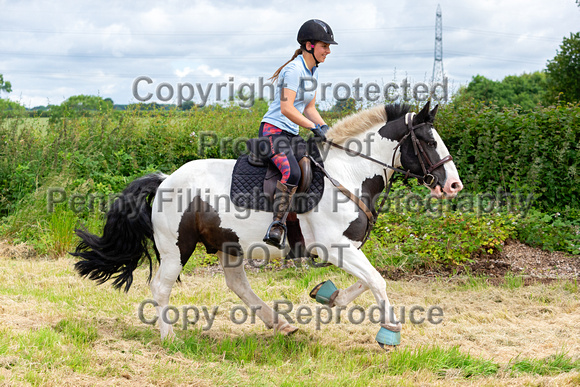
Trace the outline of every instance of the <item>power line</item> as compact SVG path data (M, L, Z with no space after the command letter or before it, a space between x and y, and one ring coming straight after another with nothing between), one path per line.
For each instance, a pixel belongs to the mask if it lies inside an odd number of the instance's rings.
M70 35L104 35L127 36L218 36L241 36L248 35L252 36L259 35L294 35L296 31L282 31L278 30L272 31L250 31L246 30L214 31L200 31L178 32L122 32L96 31L45 30L39 29L11 29L1 28L0 32L26 34L24 33L43 34ZM432 28L425 26L414 26L412 27L393 27L375 28L353 29L337 29L337 33L363 33L381 31L422 31Z
M449 54L461 57L473 57L491 60L510 62L530 64L541 64L541 62L532 61L528 60L517 59L501 57L488 55L483 55L480 53L470 53L450 50L446 50L446 53Z
M521 39L519 38L532 39L542 40L549 41L561 41L562 38L551 37L535 35L530 35L526 33L522 33L518 34L514 33L507 33L495 31L487 31L483 30L471 29L460 27L444 27L444 30L455 31L461 31L487 36L507 37L512 38Z
M262 59L266 58L271 59L285 59L285 56L274 57L270 55L207 55L199 56L196 52L196 56L190 56L186 53L172 54L158 54L120 55L116 55L112 53L108 54L65 54L45 52L38 52L0 51L0 55L15 57L20 56L73 58L92 58L115 59L121 60L126 59L182 59L186 60L201 59ZM399 50L395 51L370 51L332 54L333 57L348 57L375 56L379 57L384 56L411 55L423 55L430 52L426 50Z
M0 32L24 34L30 33L34 34L75 35L139 36L152 37L157 36L161 37L166 36L170 37L183 36L254 36L259 35L272 36L270 35L283 36L294 35L296 31L282 31L278 30L266 31L236 30L224 31L198 31L176 32L141 32L137 31L121 32L99 31L82 31L60 30L36 29L18 29L0 28ZM442 28L446 31L459 31L488 36L506 37L518 39L520 38L550 41L560 41L562 38L535 35L531 35L527 33L511 33L473 29L462 27L447 26ZM397 27L360 28L354 29L336 29L339 34L368 33L380 31L404 32L413 31L428 31L433 28L430 26L403 26Z
M105 73L101 71L95 72L79 72L75 70L63 71L58 72L52 71L46 71L12 70L7 68L2 71L10 74L32 76L56 77L105 78L134 78L137 74L113 73L109 71ZM544 62L509 58L472 53L447 50L446 52L448 56L455 57L480 58L486 60L505 62L521 63L541 66L545 64ZM153 77L172 78L178 79L183 78L173 73L147 73L146 75ZM429 51L422 52L426 55L430 52ZM194 76L199 77L200 73ZM214 78L203 78L206 79L216 79ZM326 75L330 75L327 71Z

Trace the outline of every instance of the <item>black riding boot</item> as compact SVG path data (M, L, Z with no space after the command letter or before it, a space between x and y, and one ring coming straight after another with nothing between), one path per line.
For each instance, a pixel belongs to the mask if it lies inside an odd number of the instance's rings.
M264 237L263 241L280 249L284 248L284 245L282 237L284 236L284 241L286 234L286 220L293 195L294 195L298 187L288 184L284 184L279 181L277 182L276 191L274 196L273 215L273 222L269 227L265 237Z

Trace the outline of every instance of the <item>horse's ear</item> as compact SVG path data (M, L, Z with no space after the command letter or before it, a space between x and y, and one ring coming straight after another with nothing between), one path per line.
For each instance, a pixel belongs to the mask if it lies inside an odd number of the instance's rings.
M433 109L433 110L430 111L429 116L429 122L434 122L435 117L437 113L439 107L438 103Z
M423 108L417 115L417 116L419 119L418 123L419 122L428 122L429 118L430 101L427 101L427 102Z

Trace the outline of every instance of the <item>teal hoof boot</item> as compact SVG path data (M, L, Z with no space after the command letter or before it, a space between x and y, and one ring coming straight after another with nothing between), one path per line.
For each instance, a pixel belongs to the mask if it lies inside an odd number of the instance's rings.
M330 307L334 307L334 302L339 293L338 289L330 279L317 285L310 293L310 297L314 299L318 302L322 304L327 305Z
M382 326L377 334L376 340L381 348L386 349L385 346L396 346L400 344L401 338L401 332L394 332L387 329Z

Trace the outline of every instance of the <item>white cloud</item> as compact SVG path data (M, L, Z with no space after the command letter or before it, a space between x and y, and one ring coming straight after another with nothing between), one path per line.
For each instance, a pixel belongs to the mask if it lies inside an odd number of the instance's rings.
M167 14L164 8L157 6L139 15L141 26L145 27L147 31L151 32L155 32L166 33L171 30L174 25L171 21L171 16Z
M319 18L331 24L339 45L332 47L332 53L320 69L320 80L326 82L350 82L359 77L364 81L389 81L406 77L421 81L430 77L433 64L435 9L440 2L443 13L443 56L444 68L451 81L457 84L468 82L473 75L480 74L498 80L507 75L540 70L555 54L563 37L577 31L580 24L580 10L572 0L530 0L465 2L457 0L427 0L420 3L373 0L321 2L276 0L268 4L256 1L221 0L173 1L163 2L143 1L138 5L110 0L96 3L81 3L70 0L49 3L39 0L2 3L4 17L0 42L0 72L14 86L10 98L28 104L58 103L74 94L100 94L119 103L132 102L131 83L137 76L145 75L174 84L182 79L192 82L226 82L231 75L239 82L270 76L297 48L296 31L306 19Z
M182 70L176 69L175 74L180 78L184 78L190 75L196 75L200 74L203 75L207 75L213 78L224 77L223 72L218 69L212 69L207 65L201 65L196 68L186 67Z

